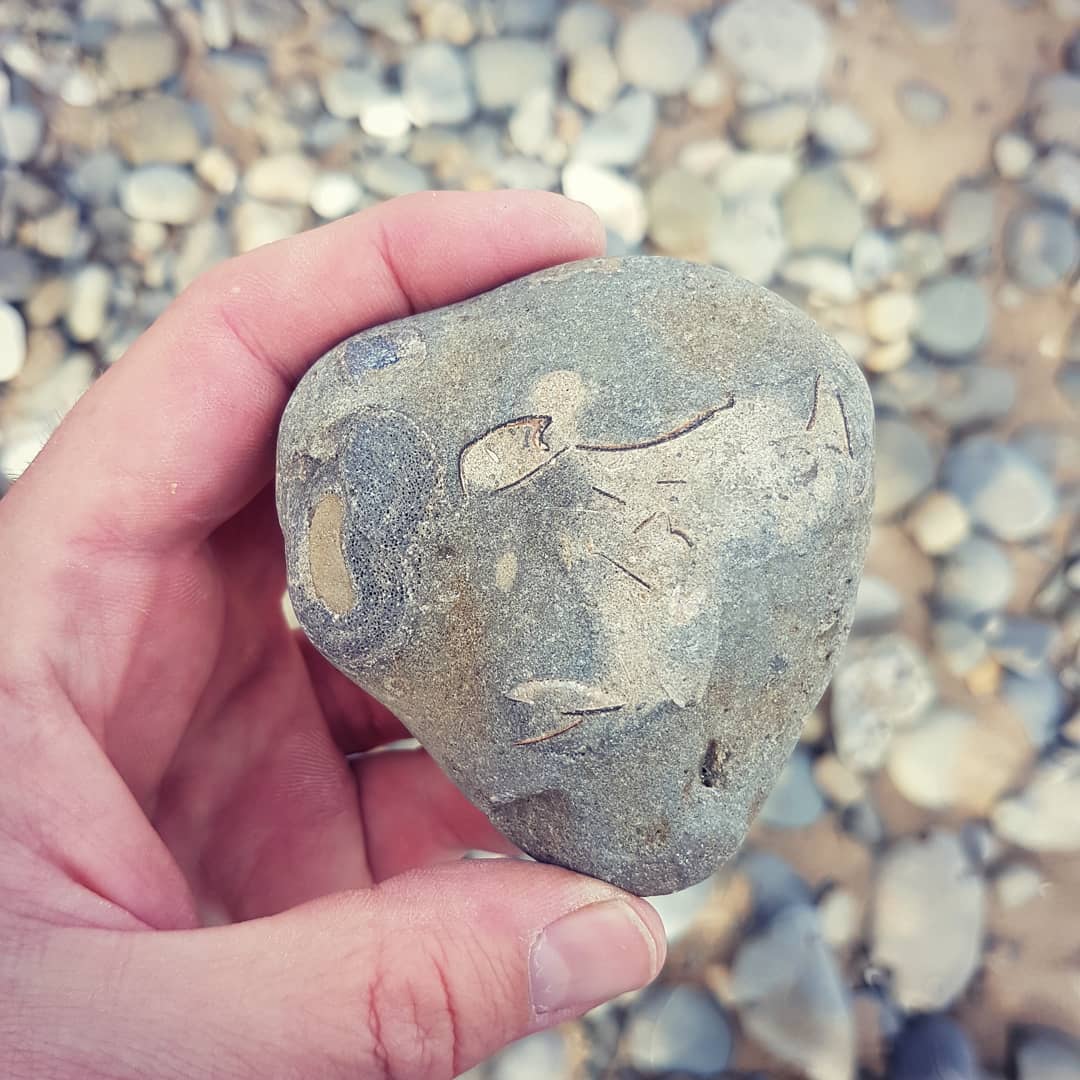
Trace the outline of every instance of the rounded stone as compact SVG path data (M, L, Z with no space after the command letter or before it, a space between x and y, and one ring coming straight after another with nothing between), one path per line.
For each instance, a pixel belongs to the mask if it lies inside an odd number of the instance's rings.
M907 527L921 550L929 556L940 556L954 549L970 535L971 519L965 505L951 493L939 490L932 492L916 506L906 520Z
M984 537L972 536L952 550L941 564L935 590L936 599L943 609L951 614L969 616L983 614L1004 608L1011 597L1015 582L1015 576L1010 559L1001 546Z
M204 193L191 173L183 169L165 165L148 165L135 170L126 178L121 190L121 206L129 216L138 220L170 225L190 224L200 216L205 206Z
M676 986L672 988L655 987L645 992L632 1009L624 1034L624 1052L629 1064L647 1074L672 1073L695 1077L711 1077L723 1071L731 1055L733 1039L727 1019L711 995L689 986Z
M475 112L475 102L467 62L458 50L443 42L426 42L407 51L402 64L401 77L404 102L414 123L420 127L436 124L456 124L466 122Z
M925 839L898 840L880 862L874 897L872 959L891 972L891 984L895 1000L907 1011L930 1011L946 1007L966 988L980 962L986 904L985 887L957 834L942 829L931 832Z
M524 38L505 37L484 39L473 45L470 54L476 96L481 107L493 111L507 111L517 105L530 91L553 83L555 72L554 55L541 43Z
M810 756L804 748L796 748L760 812L760 821L769 827L787 829L808 827L825 812L825 802L815 783Z
M599 45L605 46L610 43L616 27L616 17L610 9L592 0L578 0L565 7L558 17L555 32L555 43L557 51L563 56L572 56L584 49Z
M27 336L25 323L18 309L4 301L0 301L0 383L8 382L19 374L26 360L27 348Z
M1071 274L1080 258L1080 243L1076 228L1067 211L1049 206L1029 206L1015 211L1007 220L1004 237L1005 261L1011 276L1016 283L1031 291L1044 291L1055 287Z
M461 304L372 329L331 350L302 380L283 417L278 448L278 500L293 607L302 626L326 657L395 712L470 798L524 851L649 896L702 881L737 850L754 811L772 788L826 682L851 623L872 498L871 404L864 380L850 359L798 310L757 287L713 269L665 258L588 260L546 270Z
M876 447L876 478L875 517L884 520L890 519L903 510L930 488L934 481L938 463L937 454L927 438L919 429L901 419L886 416L878 420L875 433Z
M815 89L823 77L829 54L828 28L815 8L804 0L734 0L719 11L710 28L710 39L725 61L743 81L761 88L773 96L805 94Z
M977 435L969 438L951 448L944 462L943 483L968 509L974 522L999 539L1009 542L1030 540L1047 532L1052 526L1058 514L1059 500L1051 479L1041 467L1021 451L988 435Z
M960 275L951 275L929 281L919 289L918 298L920 313L913 332L917 341L931 353L947 359L962 358L973 353L981 347L989 334L991 311L989 300L982 286L972 278Z
M623 22L616 41L615 57L622 75L628 83L660 95L670 95L683 92L690 86L702 62L703 54L702 44L685 19L673 14L645 10L634 14Z
M1001 838L1026 850L1037 852L1080 852L1080 831L1077 827L1076 808L1080 799L1080 749L1063 748L1039 764L1026 787L998 803L991 817L994 830Z
M106 40L103 52L103 62L110 79L117 89L125 91L145 90L158 85L178 73L181 62L181 54L176 38L165 28L158 26L138 26L123 30Z
M45 127L44 120L40 112L31 105L12 105L0 109L0 160L16 164L23 164L32 160L40 148L44 137Z
M800 175L786 191L783 200L784 218L789 245L796 251L820 250L848 256L865 223L864 212L843 172L833 166L810 170Z
M647 204L649 219L649 237L661 251L675 255L692 255L707 248L706 224L714 199L712 192L702 180L685 170L674 168L662 172L647 190Z

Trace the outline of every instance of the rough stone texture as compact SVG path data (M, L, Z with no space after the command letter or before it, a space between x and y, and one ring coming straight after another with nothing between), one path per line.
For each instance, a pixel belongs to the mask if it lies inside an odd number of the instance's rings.
M645 894L660 894L698 882L734 853L798 738L801 720L820 698L851 623L872 503L872 411L866 384L846 354L798 310L758 287L718 271L672 260L631 258L588 261L550 269L467 302L367 331L337 346L302 380L283 418L278 449L278 508L286 541L290 595L300 623L327 658L395 711L471 799L523 850Z

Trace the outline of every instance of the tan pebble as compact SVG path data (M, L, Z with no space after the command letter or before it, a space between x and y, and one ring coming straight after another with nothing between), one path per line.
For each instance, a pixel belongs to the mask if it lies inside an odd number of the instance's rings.
M886 344L879 344L868 350L865 356L861 358L861 364L866 370L876 373L885 373L895 371L907 364L913 354L913 348L911 342L907 339Z
M813 771L815 782L821 791L835 804L841 807L850 806L860 801L866 794L866 782L861 776L850 769L833 754L825 754L817 759L814 763Z
M868 300L865 306L866 326L868 331L876 340L886 343L897 342L907 338L918 317L918 307L915 297L906 291L891 290L879 294Z
M950 493L943 491L933 491L916 506L908 516L906 524L913 538L923 552L932 556L942 555L954 549L969 536L971 525L970 516L963 504Z
M992 695L998 691L1002 678L1002 669L995 659L988 656L968 672L965 677L965 681L971 693L978 697L984 697Z
M41 282L34 291L24 307L24 311L28 324L33 327L43 327L50 326L58 320L66 308L69 288L67 279L56 277Z

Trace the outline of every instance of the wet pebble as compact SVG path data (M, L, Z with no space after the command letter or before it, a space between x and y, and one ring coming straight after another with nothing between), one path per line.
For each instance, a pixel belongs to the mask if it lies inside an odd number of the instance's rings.
M674 14L645 10L633 14L623 21L616 40L615 57L622 75L629 84L660 95L669 95L683 92L691 85L703 58L702 44L686 20Z
M729 1024L721 1008L709 994L694 987L682 985L673 987L655 987L646 991L635 1004L626 1025L623 1042L625 1055L629 1064L647 1075L677 1073L697 1077L710 1077L722 1071L730 1058L733 1042Z
M811 908L796 904L779 912L761 933L746 938L737 950L731 972L731 995L743 1026L751 1037L779 1059L796 1066L809 1077L824 1080L851 1075L854 1056L854 1029L850 999L831 950L822 935L818 914Z
M248 168L243 178L245 190L252 198L265 202L304 205L308 203L317 172L315 165L311 160L297 153L285 153L259 158Z
M166 96L141 98L118 109L111 115L113 142L129 163L137 166L149 164L187 164L195 160L201 149L201 136L189 106L178 98Z
M943 469L943 483L967 508L976 524L1000 540L1011 542L1026 541L1043 534L1051 527L1058 514L1059 500L1051 479L1040 466L1016 448L988 435L975 435L953 446L946 456Z
M850 641L841 658L831 687L831 720L837 755L844 764L857 771L874 771L884 763L893 733L911 726L921 719L937 695L935 682L925 657L912 640L900 634L889 634L880 637Z
M985 887L956 832L936 829L924 839L907 839L896 842L879 863L873 906L872 954L874 962L889 970L894 1000L909 1011L929 1011L946 1007L965 989L980 963L985 911Z
M37 261L25 248L1 246L0 251L0 300L9 301L22 301L28 299L33 293L37 284L39 274Z
M1004 248L1006 265L1013 280L1024 288L1036 291L1051 289L1064 280L1074 269L1080 256L1080 241L1074 224L1065 210L1043 205L1033 205L1018 209L1011 214L1006 224L1004 236Z
M347 172L330 171L319 174L312 183L309 195L309 203L313 211L325 220L333 220L352 212L359 208L363 200L363 190L354 176Z
M892 518L912 503L932 486L937 471L938 455L924 434L912 424L895 417L883 416L878 421L875 433L876 448L875 461L875 517L881 520Z
M865 313L867 330L877 340L883 342L894 342L906 339L911 331L919 315L919 308L914 296L909 292L898 290L891 290L877 294L866 302Z

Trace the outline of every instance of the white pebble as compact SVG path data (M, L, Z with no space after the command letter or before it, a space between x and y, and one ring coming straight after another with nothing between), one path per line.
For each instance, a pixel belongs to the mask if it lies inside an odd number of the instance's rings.
M971 534L971 517L964 504L951 493L943 490L937 490L928 494L909 514L906 524L915 541L923 552L931 556L943 555L957 547Z
M307 204L316 175L316 168L312 161L300 154L286 153L262 158L253 163L244 175L244 186L248 195L255 199L270 203Z
M81 344L92 342L98 339L104 329L112 287L112 274L105 265L91 263L79 269L72 279L65 316L65 322L69 333L73 340Z
M629 16L623 23L616 42L615 55L619 68L628 83L661 95L679 94L690 86L702 62L703 52L701 43L685 19L664 12L642 11Z
M1022 178L1030 171L1035 159L1035 147L1025 138L1016 132L1005 132L995 140L992 153L995 167L1003 178L1013 180Z
M593 209L606 227L629 246L638 245L644 237L647 225L647 215L644 193L638 185L614 171L586 162L572 162L563 171L562 180L563 192L570 198L584 203Z
M355 177L348 173L335 171L322 173L315 181L310 191L310 205L314 212L324 219L333 220L350 213L358 208L363 197L363 190Z
M169 225L182 225L191 223L199 217L205 206L204 193L195 179L188 171L177 167L161 165L150 165L135 170L125 179L121 193L121 206L131 218Z
M7 382L16 377L22 369L26 359L27 343L26 327L21 314L14 306L0 300L0 383Z

